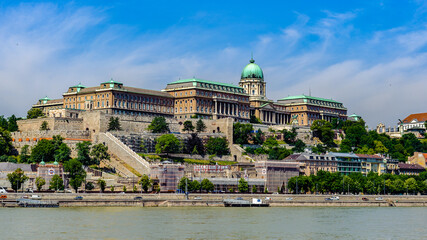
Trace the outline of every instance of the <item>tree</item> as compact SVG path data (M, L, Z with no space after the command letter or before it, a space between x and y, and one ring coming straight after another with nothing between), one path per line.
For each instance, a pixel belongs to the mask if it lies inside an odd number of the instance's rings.
M9 132L13 132L18 131L17 119L15 115L12 115L12 116L8 118L8 128L7 128Z
M108 131L114 131L118 130L117 131L121 130L121 125L118 117L110 117L108 127Z
M182 177L180 180L178 185L178 189L183 190L181 191L185 191L186 189L186 184L187 186L187 191L191 191L192 190L191 187L191 182L193 182L186 177Z
M52 190L64 190L64 187L63 180L60 176L55 174L50 181L49 189Z
M302 140L298 139L295 143L294 148L292 149L294 153L296 152L300 153L303 152L306 147L306 145Z
M12 143L12 139L9 131L5 130L4 128L0 127L0 156L3 155L9 155L13 148Z
M253 132L253 128L252 124L243 124L238 122L233 124L233 137L234 143L239 144L248 144L248 140L251 135L252 130Z
M204 155L205 153L205 149L201 140L196 133L192 133L190 137L188 139L185 146L185 152L189 154L197 154Z
M155 146L156 153L179 153L180 151L181 144L179 140L172 134L166 134L164 135L163 135L157 139L157 143Z
M261 120L254 115L251 115L250 118L250 123L254 123L258 124L262 123Z
M40 130L49 130L49 127L47 121L43 121L40 127Z
M48 162L52 162L54 161L55 149L51 141L44 139L42 139L32 148L30 157L31 161L32 162L36 163L40 163L42 161Z
M84 166L88 166L93 164L92 160L90 156L90 147L91 143L87 141L85 141L76 144L77 154L77 160L83 164Z
M152 180L147 176L149 175L144 174L140 180L139 180L138 184L140 184L142 189L147 193L149 188L152 186Z
M101 143L100 143L93 146L91 151L90 154L91 155L93 160L92 163L98 165L99 165L100 161L105 160L103 159L110 160L110 156L108 152L108 147L104 145Z
M62 163L63 163L70 160L71 158L71 149L66 145L68 144L62 143L59 147L55 152L54 157L57 162Z
M85 185L85 189L90 191L94 189L94 186L92 182L87 182Z
M414 193L418 190L417 181L413 178L411 177L411 178L406 179L405 184L404 182L405 187L409 193L410 192Z
M268 150L268 158L271 160L281 160L285 158L291 154L292 152L284 147L274 147Z
M314 137L318 137L323 143L329 147L333 147L335 146L334 139L334 133L332 129L332 124L329 122L325 120L315 120L311 126L311 130L313 131L313 135Z
M44 116L41 109L35 108L31 108L27 113L27 119L32 119Z
M183 131L187 131L188 133L194 131L194 127L195 128L193 125L191 121L187 120L188 121L185 121L183 125L184 127L183 126Z
M195 192L199 190L201 193L201 184L196 180L192 181L191 180L189 190L190 190L194 192Z
M248 186L248 182L243 178L240 178L238 185L238 188L239 192L243 193L248 192L249 188Z
M271 149L275 147L278 147L279 145L279 144L275 137L271 136L267 138L263 144L263 147L267 149Z
M210 137L207 142L205 148L206 146L206 152L209 154L214 154L222 156L223 155L228 155L229 153L228 142L225 137Z
M284 129L281 131L283 135L284 141L289 144L294 144L296 140L297 134L296 129L294 126L291 131L289 131L285 129Z
M0 127L6 130L8 129L8 121L2 114L0 117Z
M78 189L82 184L86 176L86 173L83 168L83 164L79 161L76 159L71 159L71 160L65 163L64 166L64 170L69 173L68 174L70 179L70 184L75 190L77 194Z
M100 178L97 183L99 186L102 194L105 190L106 186L106 181L101 178Z
M35 183L37 188L37 191L41 191L41 189L46 183L45 179L41 177L36 177Z
M385 154L389 151L388 150L381 141L378 141L374 140L375 150L374 149L375 153L378 153Z
M262 129L258 129L256 133L252 138L252 140L253 144L258 145L262 145L264 141L264 133L260 130Z
M166 123L166 119L163 117L155 117L152 121L150 125L149 125L147 129L151 131L153 132L151 133L165 133L170 131L169 128L168 124Z
M214 190L214 186L212 182L211 181L207 179L203 179L201 183L201 188L207 191L208 192L212 191Z
M255 185L253 185L252 188L252 193L256 193L257 191L257 189Z
M206 130L206 126L202 119L199 119L196 123L196 130L198 133L203 132Z
M23 163L28 163L30 159L29 150L30 152L29 147L29 145L24 145L21 149L20 158L20 162Z
M55 150L59 149L59 148L63 143L64 138L62 136L58 135L54 135L52 138L52 144Z
M18 168L12 173L7 174L8 179L14 191L17 192L17 190L21 188L22 184L29 178L24 174L24 171L20 168Z

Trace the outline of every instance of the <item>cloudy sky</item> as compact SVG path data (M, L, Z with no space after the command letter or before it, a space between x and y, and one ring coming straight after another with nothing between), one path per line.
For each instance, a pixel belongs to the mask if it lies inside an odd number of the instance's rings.
M0 115L26 116L27 110L40 98L47 96L51 98L61 98L68 87L80 83L87 86L94 86L111 78L130 86L151 89L163 89L167 83L179 79L195 77L215 81L238 84L241 71L248 62L252 52L256 61L264 71L268 97L275 100L291 95L308 94L310 89L313 96L329 98L343 102L348 109L348 115L355 113L362 116L371 128L382 122L391 127L411 113L426 112L427 72L427 4L422 1L326 1L221 1L86 1L69 2L7 1L0 2Z

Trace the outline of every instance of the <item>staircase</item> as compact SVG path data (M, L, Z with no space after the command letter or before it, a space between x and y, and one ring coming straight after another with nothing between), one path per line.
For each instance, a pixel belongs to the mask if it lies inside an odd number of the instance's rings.
M110 151L115 159L115 162L121 163L127 171L122 168L119 169L122 172L123 176L130 177L133 175L141 175L150 173L150 167L148 162L140 156L133 151L127 146L110 133L106 132L107 133L99 133L98 138L98 142L104 142L108 147L109 153ZM118 169L117 165L114 168Z

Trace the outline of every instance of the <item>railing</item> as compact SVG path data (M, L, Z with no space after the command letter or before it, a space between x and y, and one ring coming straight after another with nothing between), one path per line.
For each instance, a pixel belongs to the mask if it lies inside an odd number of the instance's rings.
M108 138L114 142L122 149L138 162L148 169L149 169L149 163L144 159L133 151L127 146L122 142L112 135L112 134L108 132L104 134L108 137Z

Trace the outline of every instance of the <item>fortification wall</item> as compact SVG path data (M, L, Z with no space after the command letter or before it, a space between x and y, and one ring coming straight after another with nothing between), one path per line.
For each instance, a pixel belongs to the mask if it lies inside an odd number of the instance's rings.
M47 117L49 118L43 118L31 119L21 120L17 121L18 127L21 132L37 131L41 129L40 128L43 122L46 121L47 125L50 130L83 130L82 123L83 123L83 119L77 118L53 118Z

